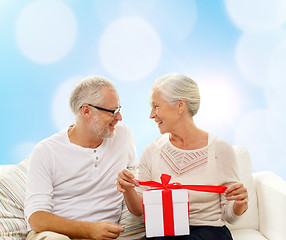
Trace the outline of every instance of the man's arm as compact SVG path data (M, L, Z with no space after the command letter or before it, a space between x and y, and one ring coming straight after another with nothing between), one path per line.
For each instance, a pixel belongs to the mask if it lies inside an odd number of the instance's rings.
M37 232L50 231L58 233L63 234L71 238L86 239L94 239L98 240L105 239L116 239L120 233L124 231L124 227L114 223L110 222L99 222L95 223L87 222L83 222L70 220L54 215L54 214L42 211L39 211L32 214L29 219L29 222L31 229Z

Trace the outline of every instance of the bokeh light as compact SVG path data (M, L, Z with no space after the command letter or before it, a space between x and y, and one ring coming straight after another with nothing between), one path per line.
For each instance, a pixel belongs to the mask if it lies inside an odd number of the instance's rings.
M0 99L3 104L0 128L1 135L0 142L0 162L4 164L19 162L27 156L37 142L74 123L74 118L69 107L69 96L74 85L84 77L98 75L105 77L116 84L123 107L123 120L133 131L139 159L143 150L149 143L160 135L157 125L150 119L149 90L155 79L167 73L174 72L185 74L194 79L199 85L202 98L201 107L195 119L195 123L204 130L215 134L234 145L243 145L249 150L254 171L270 170L286 178L285 145L286 139L285 114L286 90L286 0L230 0L212 1L186 0L155 0L136 1L132 0L78 1L54 0L38 0L14 1L0 0Z
M268 82L268 68L269 62L272 57L274 51L282 40L286 37L286 33L282 28L277 30L264 33L244 33L239 40L236 49L236 60L239 68L242 74L249 80L258 85L262 87ZM275 65L280 63L275 59L273 61Z
M52 110L51 112L54 123L58 130L61 130L67 127L73 123L75 123L75 119L71 110L69 106L69 101L71 93L71 92L76 84L82 80L82 77L78 77L66 81L60 84L53 97L52 102Z
M134 81L139 80L147 76L154 70L160 60L161 52L161 42L159 37L155 30L145 21L139 18L133 17L124 17L112 22L106 29L101 38L99 47L100 57L102 63L105 69L113 76L124 81Z
M231 18L236 25L244 31L249 32L254 32L261 31L278 28L282 26L286 21L286 2L283 0L250 0L252 1L244 0L225 0L227 10Z
M216 129L223 128L228 125L235 123L239 113L241 111L239 101L239 93L238 88L229 81L231 79L226 79L226 77L220 76L210 76L199 79L202 83L199 86L201 98L201 105L198 114L197 118L197 122L202 126L208 129Z
M77 24L73 13L65 4L60 1L50 0L41 0L39 1L34 1L25 7L21 12L17 20L16 29L16 35L18 46L25 56L36 62L45 64L57 61L65 56L71 49L75 41L77 32Z

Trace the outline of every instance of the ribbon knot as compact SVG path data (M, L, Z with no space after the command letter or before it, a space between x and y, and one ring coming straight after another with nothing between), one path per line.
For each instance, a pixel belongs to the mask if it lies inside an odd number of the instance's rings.
M166 174L162 174L160 178L161 179L162 187L165 189L167 189L170 181L171 180L171 176Z
M176 182L172 184L170 184L172 190L173 189L181 189L183 185L180 183Z

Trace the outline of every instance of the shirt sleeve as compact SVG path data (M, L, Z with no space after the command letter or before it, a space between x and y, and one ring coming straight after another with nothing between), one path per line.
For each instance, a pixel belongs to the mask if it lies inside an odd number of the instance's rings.
M151 169L152 167L151 162L154 156L154 154L152 157L152 147L153 146L149 145L143 150L140 160L139 167L139 177L140 181L148 181L153 180L151 175L152 169Z
M154 155L154 147L151 142L147 147L144 148L144 149L141 156L139 166L139 180L142 181L149 181L153 180L152 177L152 166L151 162L155 156ZM142 195L143 191L144 191L151 188L146 186L145 186L141 186L136 189L139 194Z
M38 144L33 151L30 158L29 163L27 177L26 189L25 210L24 208L25 213L25 217L28 222L31 215L36 212L39 211L51 212L54 205L52 200L53 192L52 179L52 175L50 163L47 152L45 152L42 144Z
M138 162L136 148L136 143L133 135L130 129L126 125L127 131L127 140L128 138L127 145L128 156L127 165L127 169L133 169L138 167Z
M219 145L217 146L216 157L221 160L221 167L222 185L229 187L230 186L235 183L240 181L238 174L238 167L236 158L233 146L225 142L221 141ZM221 194L220 196L221 202L222 216L224 220L230 223L234 223L239 217L233 212L233 207L234 201L228 201L225 196L225 194Z

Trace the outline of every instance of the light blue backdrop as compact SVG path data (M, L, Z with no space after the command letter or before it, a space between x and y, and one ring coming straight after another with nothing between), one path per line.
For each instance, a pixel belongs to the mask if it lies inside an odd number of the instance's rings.
M161 75L171 72L186 74L195 80L200 86L202 102L200 111L194 119L198 126L217 135L233 144L246 146L250 152L253 162L253 171L270 170L286 178L286 114L285 110L286 96L286 1L282 0L145 0L61 0L40 0L36 1L22 0L0 0L0 90L1 113L0 164L10 164L20 162L29 154L36 143L72 123L73 119L68 106L69 94L74 84L84 77L92 75L102 75L115 83L120 94L124 121L131 127L137 144L139 158L145 145L160 135L156 125L149 117L149 89L155 79Z

